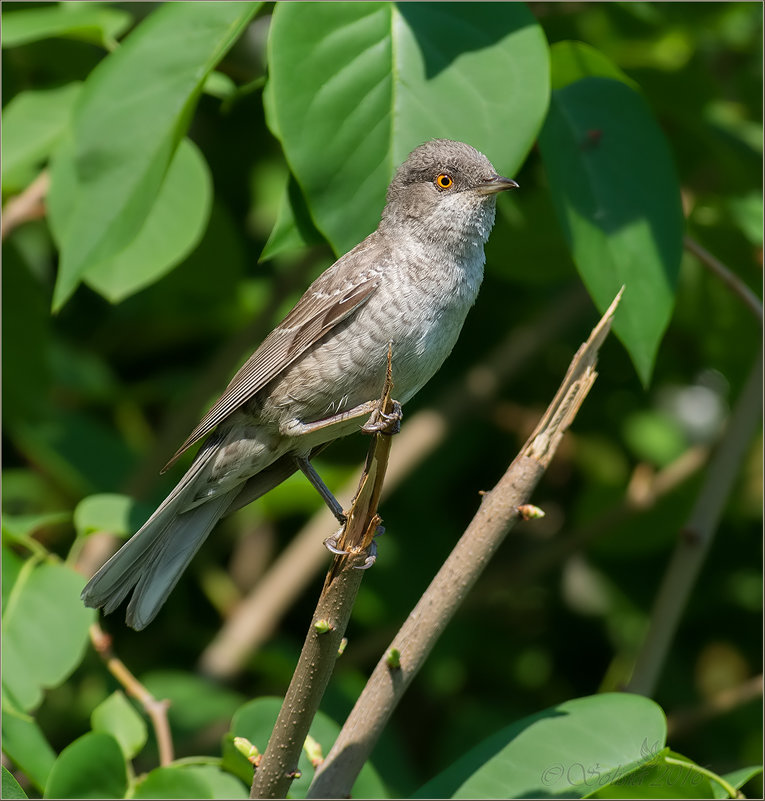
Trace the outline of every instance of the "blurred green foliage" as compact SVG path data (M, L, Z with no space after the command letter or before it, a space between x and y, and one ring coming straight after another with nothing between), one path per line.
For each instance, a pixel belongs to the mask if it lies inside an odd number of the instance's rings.
M307 99L295 94L288 118L274 114L278 83L262 98L273 4L257 9L244 36L231 35L199 83L186 143L172 162L170 142L182 135L168 119L149 142L173 169L183 152L200 168L196 184L179 183L180 196L210 189L209 204L198 208L195 233L169 221L154 231L164 245L178 235L177 254L138 276L129 265L119 284L104 285L120 255L100 253L56 295L58 312L50 314L59 269L58 247L68 236L69 195L50 196L50 217L26 221L3 241L3 626L18 645L19 608L8 592L28 593L52 578L39 546L75 564L98 529L128 534L142 514L165 496L174 479L157 473L239 365L335 255L323 236L341 250L361 238L370 221L326 219L309 204L324 202L321 189L292 179L307 159L343 165L342 153L311 152L303 136L297 164L288 141L300 133ZM721 281L685 252L666 309L659 314L644 297L642 311L666 317L639 368L644 387L623 344L612 338L602 350L595 386L534 498L547 517L519 525L479 581L397 710L374 755L375 767L392 795L408 795L494 731L561 701L626 686L669 555L699 491L702 468L759 352L761 325ZM535 133L522 126L527 142L518 145L511 120L474 134L507 139L499 152L476 140L501 172L515 163L521 192L500 199L482 292L450 360L405 411L405 418L445 400L481 357L516 330L541 340L551 309L563 322L490 404L476 405L382 506L386 529L377 566L365 576L343 654L321 709L342 723L372 667L478 507L478 492L492 487L534 425L598 314L584 294L559 218L559 185L540 144L519 164ZM671 163L635 154L634 195L647 199L667 185L666 169L677 171L687 231L757 293L762 279L762 8L760 3L634 3L530 3L548 43L583 42L592 50L563 45L551 89L565 93L565 69L620 82L614 96L637 89L667 140ZM194 674L198 659L232 607L321 502L299 476L218 526L152 626L137 635L116 616L106 621L117 654L158 697L168 697L177 755L219 754L233 714L248 699L284 694L322 581L319 575L227 688ZM762 438L758 433L740 470L704 569L685 613L655 697L670 718L668 745L721 774L761 760L761 700L752 696L722 713L709 710L721 693L735 692L762 671L761 598ZM127 30L167 8L159 4L3 3L3 203L31 184L51 154L71 146L61 122L87 78ZM68 746L70 765L95 746L122 765L105 733L90 733L92 713L119 687L90 649L69 678L43 676L11 704L31 710L41 688L54 684L34 711L37 729L15 708L6 725L35 745L33 765L11 757L38 791L51 772L52 756L37 739L41 729L56 754ZM321 454L319 470L333 489L355 475L367 442L350 437ZM653 484L698 453L698 464L652 503L637 502ZM148 210L137 204L118 216L117 223L138 231ZM153 734L134 762L138 772L157 767ZM25 134L5 168L15 120ZM78 770L58 765L57 783L76 779ZM428 9L403 8L414 28ZM67 633L84 639L85 612ZM392 142L396 162L415 143ZM443 113L460 121L460 96ZM444 23L444 42L461 34ZM186 781L214 783L213 777L195 774ZM50 13L68 5L69 21ZM485 92L502 86L501 73Z

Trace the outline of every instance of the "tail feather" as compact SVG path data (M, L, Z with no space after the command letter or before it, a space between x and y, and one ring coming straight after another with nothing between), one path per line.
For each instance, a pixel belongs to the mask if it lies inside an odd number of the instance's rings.
M132 567L131 585L135 585L127 611L126 621L129 626L137 630L145 628L154 618L201 546L230 503L232 492L215 498L187 512L173 516L151 548Z
M154 617L179 579L180 575L239 490L235 489L190 509L190 499L194 497L197 482L215 451L215 442L209 439L182 479L136 534L102 566L84 588L81 597L88 607L103 607L106 614L115 610L127 596L131 589L136 588L129 607L128 624L138 629L146 626Z

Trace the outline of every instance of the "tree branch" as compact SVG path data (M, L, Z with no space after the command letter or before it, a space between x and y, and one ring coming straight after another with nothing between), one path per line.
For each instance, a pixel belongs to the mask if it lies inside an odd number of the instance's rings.
M391 445L391 435L377 432L373 436L357 491L337 545L348 553L334 559L326 578L299 660L267 747L255 771L250 798L285 798L297 771L298 761L310 727L330 678L364 572L356 569L371 544L380 522L377 510ZM389 345L387 376L379 408L384 414L392 411L391 349Z
M325 761L319 768L308 792L308 798L347 798L352 785L371 752L394 709L444 629L494 553L520 516L517 508L527 501L550 462L564 433L573 420L596 377L595 366L598 351L610 328L611 320L621 295L621 291L585 344L578 350L556 395L534 432L493 490L485 494L478 511L452 552L394 639L385 656L380 660Z
M632 692L649 696L653 695L682 615L714 537L719 520L732 489L733 484L761 417L763 366L761 352L730 417L727 429L720 444L709 465L706 477L686 525L679 533L677 544L661 583L650 618L649 628L627 689Z

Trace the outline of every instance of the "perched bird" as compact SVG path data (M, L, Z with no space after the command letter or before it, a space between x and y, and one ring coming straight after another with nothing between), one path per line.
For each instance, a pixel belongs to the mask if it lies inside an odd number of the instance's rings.
M268 492L300 468L342 522L342 509L311 466L310 457L333 440L359 430L376 408L386 374L388 343L392 342L392 374L397 401L404 404L435 374L453 348L483 279L484 247L494 223L496 193L518 186L514 181L497 175L490 161L471 145L439 138L418 146L398 169L389 187L379 227L316 279L286 317L260 345L167 465L200 440L207 436L186 474L142 527L90 580L81 594L86 605L113 612L133 589L125 620L138 631L151 622L218 519Z

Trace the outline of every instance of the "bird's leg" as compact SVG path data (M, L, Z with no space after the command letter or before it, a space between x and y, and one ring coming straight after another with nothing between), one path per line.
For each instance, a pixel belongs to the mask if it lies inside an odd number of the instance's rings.
M361 417L372 414L379 406L379 400L374 400L363 403L349 410L309 423L301 423L297 421L292 421L281 429L281 433L287 436L295 437L313 433L358 417Z
M310 462L308 458L295 456L295 460L299 468L304 474L312 485L319 493L340 524L345 524L347 519L340 504L326 485Z

